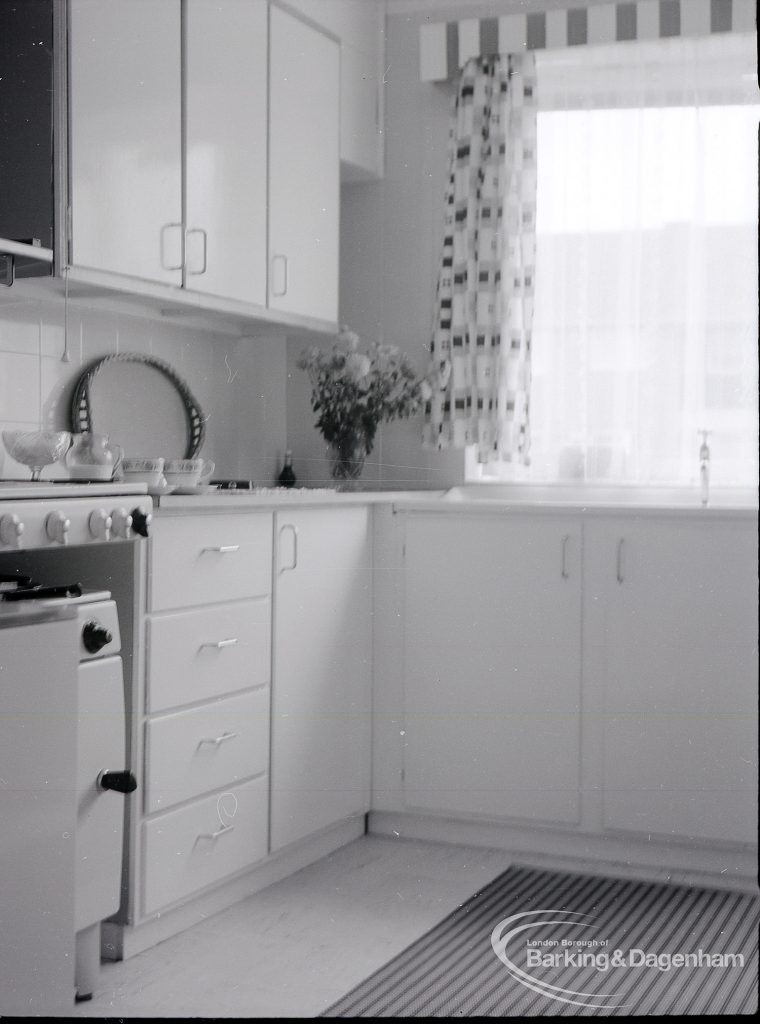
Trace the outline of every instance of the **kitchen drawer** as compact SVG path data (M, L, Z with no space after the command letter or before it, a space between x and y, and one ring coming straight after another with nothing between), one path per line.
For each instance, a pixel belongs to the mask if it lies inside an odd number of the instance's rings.
M256 863L267 854L268 776L263 776L143 823L143 909L145 914L151 914Z
M270 679L271 615L269 599L259 599L148 617L147 706L151 713L267 684Z
M146 728L145 812L151 813L268 770L269 750L269 687L216 701L212 704L165 715L148 722Z
M272 547L272 516L266 512L251 515L237 514L170 516L157 515L153 523L150 551L150 590L149 603L151 610L178 608L266 595L271 593Z

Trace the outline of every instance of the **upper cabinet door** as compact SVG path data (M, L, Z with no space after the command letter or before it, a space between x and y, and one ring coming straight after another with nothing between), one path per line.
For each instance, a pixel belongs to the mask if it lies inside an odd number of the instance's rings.
M175 285L181 284L183 255L181 147L181 0L72 0L70 7L70 121L72 236L72 264Z
M185 287L204 293L262 305L266 305L267 103L267 0L185 0L186 57L186 254Z
M269 270L268 305L273 309L334 322L338 317L339 174L340 49L337 42L276 6L270 11L270 142L269 165Z

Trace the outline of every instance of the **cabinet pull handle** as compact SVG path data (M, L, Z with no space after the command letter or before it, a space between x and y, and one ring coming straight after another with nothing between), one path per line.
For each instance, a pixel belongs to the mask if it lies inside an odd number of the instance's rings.
M205 642L201 643L200 647L203 648L209 647L220 650L229 647L235 646L239 642L237 638L229 638L214 642L214 641Z
M216 840L220 837L234 830L234 825L224 825L217 831L198 835L196 842L203 840Z
M296 569L298 562L298 532L296 527L291 524L285 524L280 528L279 535L280 539L284 531L288 530L292 531L293 539L293 559L292 564L285 566L281 566L279 569L279 574Z
M620 538L617 545L616 570L617 583L622 584L624 581L624 567L623 563L624 543L624 538Z
M205 229L199 228L195 228L193 229L187 229L185 233L186 238L194 234L198 234L202 235L203 241L203 255L202 268L199 270L193 270L187 269L187 275L201 275L206 273L207 267L207 233Z
M569 573L567 567L567 549L570 538L570 535L564 535L562 541L562 560L561 575L563 579L569 579Z
M163 225L160 230L160 260L162 269L169 271L182 270L185 264L185 236L182 223L170 222ZM180 263L176 265L166 263L165 256L165 239L166 231L173 228L180 230L180 237L181 243L180 250L181 252Z
M237 552L240 548L239 544L231 545L209 546L202 548L202 553L209 552L223 554Z
M226 732L220 736L212 738L203 738L199 741L198 746L199 747L205 744L212 744L218 747L220 745L224 742L235 738L239 735L234 732Z
M274 253L272 259L272 294L276 297L281 297L287 295L288 285L288 259L286 255ZM276 270L279 264L282 268L282 290L278 290L277 283L277 275Z

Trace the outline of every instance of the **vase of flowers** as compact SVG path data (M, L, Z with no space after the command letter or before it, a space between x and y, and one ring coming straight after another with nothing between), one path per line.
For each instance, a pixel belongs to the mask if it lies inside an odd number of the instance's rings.
M308 372L312 387L311 406L317 417L316 424L328 445L332 478L344 489L355 486L373 446L377 429L380 423L411 416L421 410L432 392L426 379L419 379L405 355L394 346L371 343L366 354L359 351L359 337L345 325L329 353L314 346L302 353L296 365Z

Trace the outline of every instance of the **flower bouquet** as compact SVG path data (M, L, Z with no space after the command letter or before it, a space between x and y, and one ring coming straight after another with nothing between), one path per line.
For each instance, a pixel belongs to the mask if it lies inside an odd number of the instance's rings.
M312 386L311 407L317 415L316 425L322 433L330 449L332 477L339 481L356 480L361 474L366 456L372 451L377 429L381 422L408 417L420 411L432 392L427 380L418 378L406 356L395 346L371 343L366 354L359 351L359 337L344 325L331 351L326 353L315 346L302 353L296 365L308 372Z

